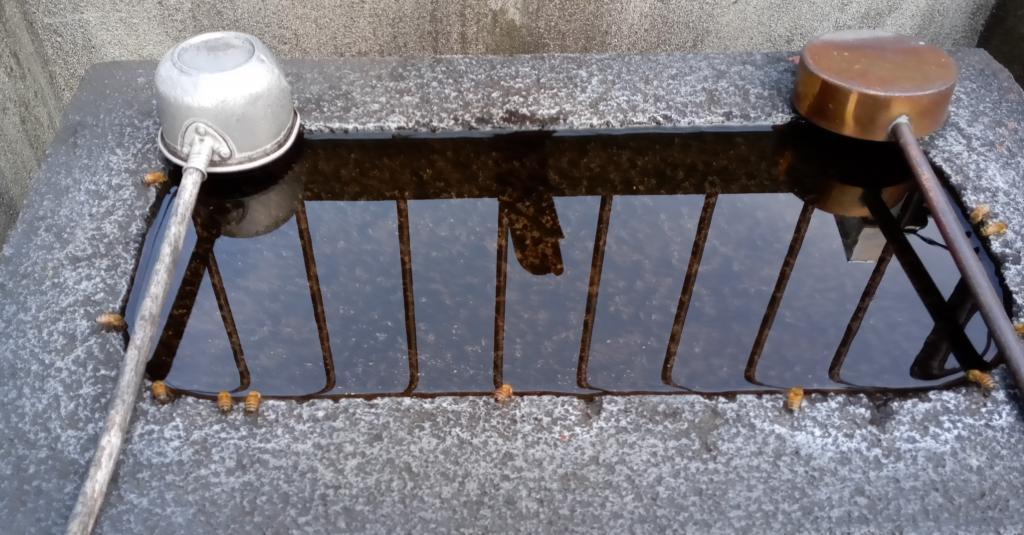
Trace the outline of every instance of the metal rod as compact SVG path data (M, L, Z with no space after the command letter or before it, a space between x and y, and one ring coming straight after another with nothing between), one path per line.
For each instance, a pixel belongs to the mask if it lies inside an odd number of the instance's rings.
M396 200L403 293L404 312L409 368L409 379L404 393L411 393L417 388L419 376L418 353L416 332L415 305L413 281L410 232L409 223L408 204L405 198Z
M863 199L915 291L935 324L949 336L957 362L963 370L975 368L983 369L988 366L979 355L954 317L945 298L907 238L903 230L903 224L894 217L878 192L865 192ZM905 202L906 210L914 210L920 196L915 193Z
M156 347L146 365L146 372L152 380L164 380L170 373L186 328L195 304L207 265L206 259L211 252L218 234L207 229L198 215L193 218L196 234L196 241L175 295L169 313L157 342Z
M894 123L892 130L910 165L924 198L954 260L974 296L979 310L993 337L995 343L1008 366L1018 389L1024 390L1024 351L1000 298L992 284L985 269L966 236L959 222L959 217L945 196L941 185L912 131L908 121L902 120Z
M705 195L704 202L697 226L687 270L679 298L661 374L663 383L667 385L673 385L672 376L678 349L700 266L718 196L714 191Z
M935 324L923 343L921 349L911 365L910 373L913 378L921 380L933 380L943 378L964 371L958 368L947 368L947 363L951 350L952 345L949 334L943 325ZM956 284L947 301L949 312L956 328L963 330L977 311L973 297L964 279L962 277ZM979 353L979 358L984 359L984 354Z
M756 370L763 350L792 272L815 209L811 203L804 203L796 223L792 238L760 326L744 371L744 377L749 382L760 385L756 378Z
M144 294L132 336L126 350L105 423L86 478L81 488L67 526L67 534L84 535L91 532L102 505L121 450L143 379L146 362L151 353L180 252L187 232L188 226L213 148L209 141L197 143L184 170L167 228L152 273L152 278Z
M601 277L605 250L612 206L612 195L602 195L597 223L592 262L584 320L577 371L577 383L580 388L592 388L589 384L588 371L591 341L596 312L596 308Z
M318 394L332 390L335 386L336 380L334 364L330 343L324 304L317 270L307 215L304 201L299 201L296 213L296 221L310 293L314 315L321 347L323 362L326 378L325 385Z
M503 385L504 345L506 303L508 251L508 237L509 231L508 222L501 204L499 202L498 217L498 224L496 270L494 337L493 382L495 389L499 388Z
M887 243L884 247L871 273L859 300L849 321L829 367L828 373L830 380L842 384L841 371L850 348L857 334L868 309L883 279L884 275L893 255L892 247Z
M233 392L243 391L249 388L251 381L251 376L246 362L242 345L235 321L231 310L223 280L214 252L210 250L206 258L207 270L209 274L212 288L225 329L239 376L239 385Z

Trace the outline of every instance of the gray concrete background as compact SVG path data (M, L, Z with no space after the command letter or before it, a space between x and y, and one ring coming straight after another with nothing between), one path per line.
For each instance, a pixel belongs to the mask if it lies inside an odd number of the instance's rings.
M267 401L259 419L220 415L211 403L185 399L159 408L143 395L99 528L101 533L314 532L506 532L1024 533L1020 497L1024 492L1024 422L1004 381L1003 390L987 398L967 387L914 396L810 395L806 410L794 416L782 411L783 395L698 398L691 396L608 398L589 403L573 398L540 397L517 400L507 409L481 398L422 400ZM122 336L98 331L96 313L123 306L155 193L138 182L142 174L161 165L155 139L158 126L150 86L153 63L96 64L82 81L0 258L0 490L0 531L15 533L61 532L97 439L124 347ZM788 99L795 69L785 54L667 55L645 56L538 56L507 58L361 59L284 62L300 110L311 133L422 132L476 129L689 126L763 127L792 119ZM925 140L925 147L966 203L987 202L1011 230L988 241L1014 300L1016 321L1024 320L1024 93L1007 71L980 50L957 50L953 53L963 70L946 127Z
M719 0L704 1L578 0L247 0L0 0L0 133L0 239L6 233L25 193L30 175L57 126L58 119L86 69L96 62L133 59L156 59L173 44L190 35L209 30L232 29L256 34L283 58L330 58L348 56L419 56L475 54L795 50L816 34L840 28L876 28L916 35L942 46L973 46L995 0Z

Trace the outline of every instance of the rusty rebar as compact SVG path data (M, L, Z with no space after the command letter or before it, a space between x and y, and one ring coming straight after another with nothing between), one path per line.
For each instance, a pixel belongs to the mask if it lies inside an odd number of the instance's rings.
M682 286L664 360L661 374L662 382L667 385L675 386L672 378L674 366L685 322L698 274L718 197L717 193L709 192L705 196L692 247L686 274Z
M335 387L336 380L334 364L327 325L325 309L318 274L306 210L304 201L299 201L295 216L312 304L313 311L321 349L326 378L324 387L317 394L330 391Z
M612 195L602 195L596 229L590 277L589 281L587 299L585 307L583 329L580 344L580 350L577 371L577 385L581 388L592 388L589 384L588 372L591 342L596 313L596 309L609 227L612 208Z
M397 217L403 292L404 318L407 342L407 352L409 367L409 376L406 388L403 392L407 394L411 393L418 387L419 373L419 368L415 312L415 304L413 280L408 204L406 199L396 199Z
M509 232L508 221L500 203L499 202L498 221L496 272L494 332L493 382L495 389L501 388L503 384L505 319L506 307L507 274L508 254L508 236Z
M784 294L808 229L815 209L814 205L805 202L798 217L793 235L767 306L744 371L744 378L751 383L761 385L756 379L756 370Z
M208 252L206 259L207 271L209 275L215 298L225 329L239 376L239 386L231 392L238 392L248 389L251 383L251 376L246 362L240 337L228 299L227 293L219 267L213 249Z

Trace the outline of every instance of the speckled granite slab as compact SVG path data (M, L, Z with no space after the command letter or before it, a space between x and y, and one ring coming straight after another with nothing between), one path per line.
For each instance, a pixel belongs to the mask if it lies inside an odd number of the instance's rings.
M782 411L780 396L726 398L638 397L589 402L570 398L530 398L503 409L484 399L267 402L258 420L220 416L209 404L187 399L159 408L144 396L98 529L103 533L256 532L618 531L773 532L1021 532L1024 522L1018 506L1024 491L1024 424L1005 392L985 398L972 389L960 389L889 401L859 396L810 397L807 409L795 417ZM154 194L138 182L143 173L159 166L150 62L95 65L82 82L0 259L0 481L0 518L6 532L59 532L63 528L97 437L123 350L121 336L99 333L92 320L98 312L118 308L125 299ZM765 126L787 122L793 66L783 54L744 55L556 56L505 58L365 59L286 63L308 131L376 135L498 129ZM955 52L963 72L948 125L924 144L968 205L986 201L1011 230L991 243L1021 318L1024 272L1021 248L1024 224L1024 95L1005 70L979 49Z

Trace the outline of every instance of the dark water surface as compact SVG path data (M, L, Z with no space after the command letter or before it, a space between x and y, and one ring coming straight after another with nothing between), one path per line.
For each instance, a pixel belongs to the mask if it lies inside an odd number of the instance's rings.
M265 170L207 181L181 259L163 333L147 372L192 395L257 389L267 396L311 396L487 393L503 382L518 391L576 394L652 392L740 392L792 387L865 390L933 387L959 379L958 360L980 368L996 354L937 230L908 182L909 172L895 145L846 140L797 122L770 132L639 133L616 135L537 133L485 137L303 140L287 160ZM132 322L173 194L172 187L150 229L127 314Z

